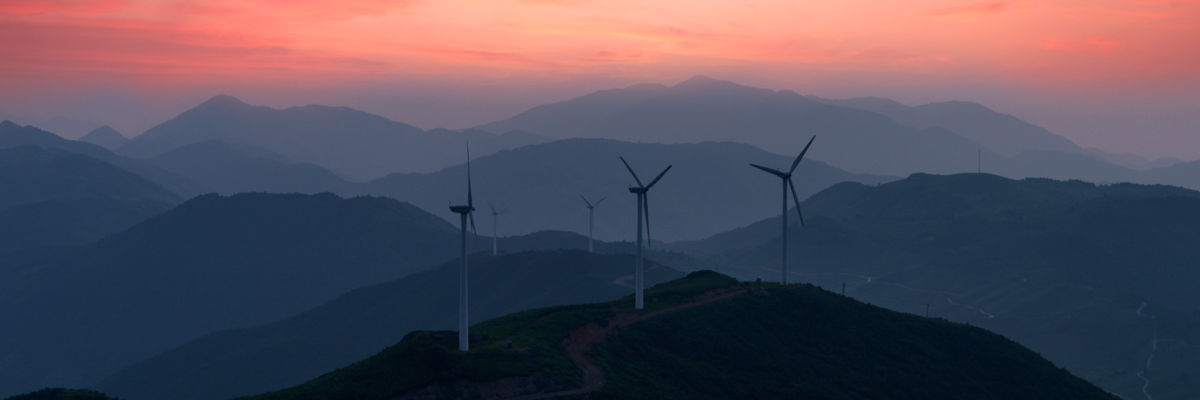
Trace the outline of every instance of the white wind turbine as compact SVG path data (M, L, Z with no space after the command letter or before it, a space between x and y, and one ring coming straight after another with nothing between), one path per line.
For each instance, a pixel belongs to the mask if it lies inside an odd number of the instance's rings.
M603 197L594 204L590 203L586 198L581 195L586 204L589 211L589 252L594 252L593 247L593 240L594 218L594 208L599 205L607 197Z
M750 163L754 167L782 178L783 190L782 223L782 274L781 283L787 286L787 218L788 198L787 194L790 188L795 203L802 228L804 225L802 214L800 211L800 203L796 194L793 182L791 178L794 171L816 137L814 136L794 161L789 172L785 173L777 170Z
M498 255L497 238L497 227L498 215L507 213L508 209L506 209L503 211L497 211L493 204L489 200L489 207L493 216L493 256Z
M476 235L476 241L478 237L473 217L473 199L471 187L469 144L467 150L467 179L468 183L467 200L467 205L456 206L451 205L450 210L461 215L461 250L459 295L459 351L469 351L468 330L468 285L467 252L466 241L467 233L466 226L469 218L472 230Z
M620 157L621 160L638 183L638 187L630 187L628 190L632 193L637 194L637 254L635 268L635 309L643 309L643 292L644 286L643 273L642 236L642 221L643 211L645 211L646 229L647 243L649 240L649 228L648 203L647 194L649 189L656 184L671 167L671 164L665 169L648 185L643 185L632 169L624 159Z

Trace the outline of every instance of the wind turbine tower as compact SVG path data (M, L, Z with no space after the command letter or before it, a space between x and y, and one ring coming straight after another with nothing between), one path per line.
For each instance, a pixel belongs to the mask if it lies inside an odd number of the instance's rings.
M590 203L586 198L581 195L586 204L589 211L589 252L594 252L593 247L593 240L594 218L594 208L600 204L606 197L603 197L594 204Z
M464 352L469 351L468 332L468 286L467 233L466 226L469 218L472 230L478 238L473 217L473 200L471 187L469 145L467 151L467 179L468 177L467 205L453 206L449 207L452 212L459 213L461 218L461 248L459 298L459 350Z
M669 164L656 178L651 181L649 185L643 185L636 174L624 159L620 157L621 160L627 168L639 186L629 188L629 192L637 194L637 253L635 265L635 309L642 310L644 305L643 298L644 281L643 277L642 228L643 211L645 212L646 230L647 241L649 241L649 228L648 205L647 193L650 188L656 184L671 167Z
M493 216L493 256L498 255L497 246L497 219L498 215L507 213L507 209L498 212L495 208L493 204L489 200L489 207Z
M816 137L814 136L794 161L789 172L785 173L777 170L750 163L754 167L780 177L782 180L783 189L782 200L782 262L781 266L782 276L781 281L782 285L787 285L787 229L788 225L787 221L788 195L789 188L795 203L802 228L804 223L800 207L800 203L796 194L793 182L791 178L794 171Z

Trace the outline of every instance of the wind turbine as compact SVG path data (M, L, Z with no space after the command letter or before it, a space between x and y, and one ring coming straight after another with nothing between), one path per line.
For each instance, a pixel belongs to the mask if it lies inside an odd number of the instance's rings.
M619 157L637 182L638 186L629 188L629 192L637 194L637 254L635 268L635 309L643 309L643 270L642 241L642 221L643 209L645 212L647 243L649 240L649 228L648 205L647 194L649 189L656 184L671 167L671 164L665 169L654 179L647 186L643 184L623 157Z
M459 213L461 217L461 250L459 295L459 350L464 352L469 350L468 333L468 295L467 244L466 240L467 234L467 223L469 218L472 230L476 235L476 240L478 240L477 232L473 218L473 200L471 187L469 145L467 151L467 178L468 183L467 198L467 205L453 206L449 207L452 212Z
M600 204L606 197L603 197L594 204L590 203L586 198L581 195L586 204L589 211L589 252L594 252L593 247L593 241L594 215L594 208Z
M800 210L800 203L796 194L793 182L791 178L794 171L805 154L815 139L815 134L799 155L794 161L789 172L785 173L774 169L761 166L751 163L750 165L754 167L780 177L783 185L782 228L782 275L781 284L787 285L787 210L788 206L787 195L790 187L793 199L795 202L801 226L804 226L803 216Z
M493 256L498 255L497 246L497 217L502 214L507 213L507 209L498 212L495 208L493 204L489 200L489 207L493 216Z

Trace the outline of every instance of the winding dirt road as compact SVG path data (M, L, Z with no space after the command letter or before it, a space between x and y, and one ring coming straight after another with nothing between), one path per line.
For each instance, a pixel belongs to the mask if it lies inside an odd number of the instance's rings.
M1152 351L1146 362L1145 369L1141 372L1137 373L1136 376L1143 380L1144 384L1142 388L1142 393L1146 396L1147 400L1153 400L1152 396L1148 393L1148 388L1150 384L1150 380L1145 375L1150 368L1157 351L1157 344L1158 340L1157 335L1157 326L1155 316L1145 314L1141 311L1149 305L1147 303L1143 302L1136 312L1139 315L1150 318L1155 322L1153 329L1152 343Z

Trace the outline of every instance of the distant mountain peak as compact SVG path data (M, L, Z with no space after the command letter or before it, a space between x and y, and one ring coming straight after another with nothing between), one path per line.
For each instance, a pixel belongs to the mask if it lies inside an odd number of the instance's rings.
M9 120L5 120L1 122L0 123L0 128L7 129L9 129L20 128L21 126Z
M698 75L694 77L679 83L669 88L669 91L675 94L696 95L707 95L745 97L753 97L769 95L775 92L769 89L756 88L742 85L731 81L719 80L702 75Z
M106 148L110 150L114 150L124 144L128 139L109 126L105 125L93 130L77 140L98 145Z
M630 90L644 90L659 91L663 90L668 89L668 87L659 83L642 83L630 86L625 89Z
M697 75L673 86L670 88L675 90L686 89L691 89L710 88L736 86L742 86L733 82L714 79L703 75Z
M197 107L197 108L209 106L210 107L216 106L217 107L242 106L248 106L248 104L233 96L223 94L219 94L214 96Z
M722 81L703 75L697 75L684 81L675 86L681 85L696 84L709 83L722 82Z

